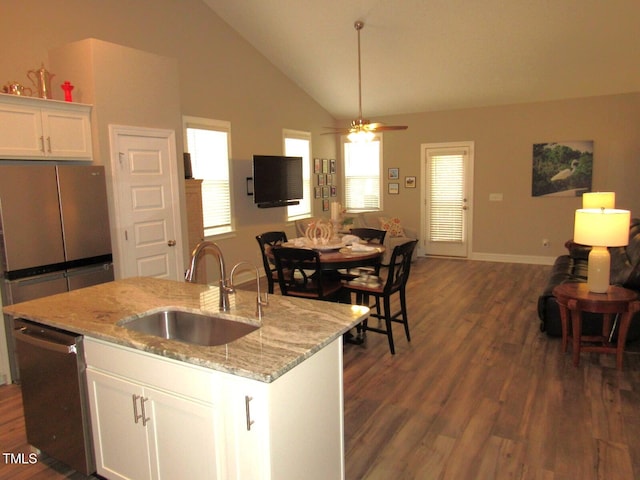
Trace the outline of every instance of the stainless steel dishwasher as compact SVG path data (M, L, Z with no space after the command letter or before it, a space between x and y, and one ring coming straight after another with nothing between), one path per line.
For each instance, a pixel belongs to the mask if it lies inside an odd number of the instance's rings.
M20 319L16 319L14 334L20 372L26 430L28 443L47 455L68 465L78 472L88 475L95 472L95 466L88 408L87 391L82 339L79 335Z

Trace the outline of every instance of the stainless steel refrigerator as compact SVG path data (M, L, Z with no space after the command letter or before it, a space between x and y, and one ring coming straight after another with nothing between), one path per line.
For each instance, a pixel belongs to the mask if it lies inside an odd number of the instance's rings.
M3 304L7 305L114 280L104 167L87 165L34 165L12 164L0 166L0 272ZM13 340L13 325L7 316L5 320L12 378L17 379L18 373Z

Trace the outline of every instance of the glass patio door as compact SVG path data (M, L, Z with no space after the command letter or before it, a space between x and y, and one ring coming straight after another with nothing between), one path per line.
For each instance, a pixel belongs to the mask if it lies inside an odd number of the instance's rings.
M423 199L422 225L423 231L421 236L424 240L424 254L429 255L467 257L469 253L470 229L473 146L472 142L445 144L425 144L422 149L423 175Z

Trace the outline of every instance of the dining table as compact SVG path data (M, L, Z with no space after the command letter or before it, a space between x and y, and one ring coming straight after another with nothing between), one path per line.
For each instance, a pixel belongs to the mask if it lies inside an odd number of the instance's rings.
M307 248L319 251L320 263L323 271L348 270L360 267L373 267L379 265L385 251L385 246L378 244L359 243L354 245L348 245L337 243L324 245L320 244L315 245L298 241L289 241L282 244L281 247Z

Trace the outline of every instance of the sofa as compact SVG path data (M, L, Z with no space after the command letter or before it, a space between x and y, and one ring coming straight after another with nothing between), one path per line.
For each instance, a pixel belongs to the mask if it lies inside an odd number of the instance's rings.
M344 233L348 233L352 228L363 228L363 227L387 230L384 242L385 252L382 261L382 265L388 265L393 249L398 245L418 238L417 231L402 225L398 217L392 217L380 211L370 212L346 213L343 216L341 229ZM318 219L314 217L295 221L296 235L299 237L304 236L306 229L310 222ZM414 249L412 256L412 262L417 256L417 249Z
M541 322L540 329L550 336L561 336L562 332L559 308L555 298L552 293L554 286L568 282L587 282L588 256L591 248L587 246L568 241L565 245L568 251L566 255L559 256L555 261L545 289L538 299L538 315ZM640 292L640 219L635 218L630 221L629 244L625 247L610 247L611 264L610 283ZM602 314L597 314L586 312L582 314L584 320L582 329L584 335L600 335L602 327ZM640 311L634 315L627 338L628 342L640 338Z

